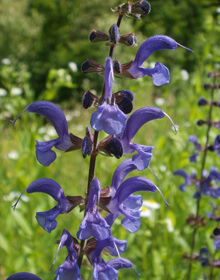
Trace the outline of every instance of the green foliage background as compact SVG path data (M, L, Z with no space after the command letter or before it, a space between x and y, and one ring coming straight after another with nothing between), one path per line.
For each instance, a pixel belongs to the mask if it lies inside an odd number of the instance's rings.
M12 212L13 191L21 192L34 180L45 177L52 178L62 186L66 195L83 195L87 182L89 159L84 160L79 151L64 154L58 151L56 161L48 168L42 166L36 161L34 149L36 139L43 140L51 129L50 124L42 118L25 112L13 130L9 120L14 118L30 103L37 100L47 100L55 102L63 109L69 120L69 131L80 137L84 137L86 127L89 123L92 109L87 111L82 108L80 102L85 91L92 89L100 94L104 78L95 74L85 75L80 72L80 64L88 58L104 64L109 49L103 44L91 44L87 38L93 28L107 33L110 26L116 22L117 16L110 11L121 2L117 1L41 0L0 0L0 6L0 78L0 88L6 90L6 96L0 96L1 141L0 150L1 161L0 178L0 208L1 218L0 247L0 278L4 280L13 273L23 271L35 273L44 280L53 279L53 274L50 270L57 247L55 241L59 239L64 227L75 235L83 215L76 209L71 213L58 217L58 228L49 234L39 227L35 219L35 212L48 210L55 205L53 200L42 194L29 194L29 202L21 201L17 210ZM189 188L186 193L181 193L178 189L181 179L172 175L176 169L183 168L189 173L193 171L200 172L201 161L197 164L189 164L189 156L193 148L187 141L189 135L194 134L204 143L206 127L196 127L196 120L206 118L208 108L198 108L197 101L200 96L209 97L209 93L203 90L203 84L210 81L206 76L208 71L220 70L220 18L217 1L202 0L198 1L179 1L175 0L159 1L151 1L152 12L140 21L130 18L124 18L120 29L122 34L135 31L139 45L148 37L158 34L167 35L196 52L191 53L179 47L176 51L161 51L153 54L147 62L160 61L170 69L171 79L169 84L158 88L152 85L151 79L147 77L132 81L121 79L116 79L116 91L126 88L135 93L134 109L144 106L156 106L168 113L179 127L178 135L174 134L171 124L168 119L159 120L148 124L141 128L134 141L155 146L151 167L158 177L158 182L148 169L140 174L153 180L162 191L171 206L167 209L159 193L143 194L144 199L155 199L162 207L158 210L154 210L150 219L142 218L141 230L134 234L130 234L120 226L119 220L113 228L113 234L118 238L128 240L128 248L123 257L129 258L135 265L142 279L185 279L188 263L181 258L182 254L190 251L192 229L184 223L188 215L195 212L195 201L192 197L194 190ZM110 185L112 172L120 162L113 158L106 158L100 155L97 162L96 176L100 179L102 187ZM196 250L207 246L213 252L212 241L209 237L214 226L210 221L205 229L199 231ZM133 59L137 49L120 46L116 48L115 56L123 63ZM193 279L203 279L203 273L209 273L208 268L204 269L199 263L193 266ZM136 279L136 271L121 270L118 279ZM217 154L210 154L207 160L207 170L211 166L220 166ZM202 215L211 210L210 199L205 198L201 208ZM66 252L63 248L59 253L54 268L58 267L66 257ZM84 279L91 279L91 269L88 264L82 273ZM169 232L165 222L167 218L171 219L175 231ZM78 71L74 72L67 66L70 61L77 63ZM13 95L13 88L21 88L22 95ZM9 153L15 150L19 158L11 159ZM213 128L210 143L219 131ZM214 119L219 121L219 112L214 110ZM11 59L9 64L3 62L4 57ZM182 79L185 72L190 76L187 80ZM46 131L42 132L42 127L46 127ZM131 176L137 175L134 171Z

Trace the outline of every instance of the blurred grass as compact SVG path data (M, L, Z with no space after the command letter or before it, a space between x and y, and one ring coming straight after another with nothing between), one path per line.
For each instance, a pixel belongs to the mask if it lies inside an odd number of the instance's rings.
M126 88L134 93L134 109L144 106L154 106L159 107L167 113L179 127L178 134L174 134L170 121L166 118L146 124L139 131L133 142L156 146L150 167L158 177L158 182L148 169L142 172L132 172L130 176L139 175L145 176L154 181L161 190L170 205L168 210L159 193L142 193L145 200L155 199L162 206L157 210L153 210L151 218L141 218L142 222L140 230L134 234L130 234L120 226L120 220L116 222L113 228L113 235L117 238L128 240L128 249L123 256L131 260L141 275L141 279L157 280L162 279L185 279L188 263L181 258L183 252L190 252L191 235L192 231L185 223L186 216L195 212L195 201L192 197L194 191L189 187L185 193L180 192L178 187L182 182L181 178L172 176L175 169L184 168L188 174L194 171L200 172L201 156L198 164L189 163L189 156L193 150L192 145L186 141L190 135L195 133L204 145L206 126L196 127L196 120L206 118L208 108L197 106L198 98L202 96L209 98L209 93L203 90L203 84L210 81L206 76L207 72L220 68L219 51L216 46L219 38L219 18L214 18L210 15L206 18L207 28L200 41L195 41L194 46L198 46L194 54L180 48L170 54L165 50L161 56L165 65L170 65L171 83L158 88L153 86L150 78L146 78L132 81L121 79L116 80L116 91ZM46 195L40 194L34 194L28 195L29 201L20 201L17 209L13 211L11 206L16 199L12 197L14 191L22 192L30 183L37 179L45 177L54 179L62 186L66 195L84 195L87 183L89 158L83 160L80 151L65 153L57 151L57 160L49 167L43 167L37 161L35 155L35 141L43 139L51 129L50 124L41 117L25 112L12 129L9 119L16 117L29 103L35 100L35 95L30 83L30 77L25 69L21 70L17 65L12 62L12 66L1 66L1 75L7 82L8 95L0 96L1 116L0 130L1 134L0 156L1 160L0 179L0 188L1 192L0 201L1 224L0 241L0 279L5 280L8 275L21 271L26 271L34 273L45 280L52 279L54 275L50 270L57 248L55 241L60 238L63 228L69 230L74 236L78 229L82 215L77 209L66 215L58 216L58 228L49 234L36 223L35 212L48 210L54 206L55 202ZM85 110L77 103L73 95L69 95L70 99L59 104L69 119L69 131L80 137L85 137L85 128L89 123L92 110ZM106 158L99 154L97 161L96 174L103 187L111 184L112 172L123 159ZM206 228L199 230L196 250L206 246L213 252L212 242L209 237L215 224L209 222ZM41 97L56 95L59 91L62 95L62 86L70 72L65 69L65 78L57 83L53 83L41 93ZM189 60L194 57L193 71L189 73L189 78L185 81L178 61L184 61L185 54ZM95 82L99 82L101 89L103 78L92 74L84 79L80 86L86 91L95 87ZM203 274L208 271L198 263L193 266L193 279L203 279ZM211 166L220 166L219 159L216 154L210 153L207 159L207 170ZM119 279L136 279L136 274L134 270L120 270ZM202 215L211 210L211 199L206 197L202 203L201 210ZM60 249L53 271L63 262L66 256L66 249ZM83 266L82 274L84 279L91 279L91 268ZM23 90L22 95L17 96L11 95L11 89L15 86L20 86ZM167 218L171 219L174 230L169 233L166 222ZM214 139L219 130L212 128L210 144ZM219 120L219 113L216 107L213 113L213 119ZM77 73L71 80L75 92L75 85L78 75ZM95 49L97 45L91 45L88 50L86 55L91 58L89 51ZM154 55L149 58L150 62L156 60L161 61ZM107 54L107 49L100 47L99 52ZM102 26L103 22L99 16L96 21ZM75 57L84 50L78 50L74 53ZM47 127L44 134L40 133L42 127ZM139 26L144 31L140 23L136 23L135 29ZM82 89L78 94L80 99L83 94ZM52 74L56 75L60 69L56 69ZM204 39L205 35L213 40ZM130 27L125 24L125 29ZM168 59L173 56L172 60Z

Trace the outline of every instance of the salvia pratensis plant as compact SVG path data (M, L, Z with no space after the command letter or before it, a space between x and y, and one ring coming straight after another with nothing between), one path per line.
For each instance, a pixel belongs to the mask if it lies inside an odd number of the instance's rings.
M218 120L213 120L213 110L219 110L219 101L214 93L220 86L217 82L217 80L220 76L220 74L216 72L210 72L207 77L214 80L212 84L205 84L203 88L209 92L209 96L206 100L203 96L198 100L198 106L207 106L209 107L207 119L203 120L197 120L197 126L206 126L206 132L205 143L203 146L195 135L191 135L188 140L188 141L193 143L195 151L190 157L190 162L197 163L200 165L200 174L192 173L188 175L185 170L181 169L174 172L175 175L178 175L184 178L184 183L179 186L179 189L184 192L187 186L196 188L193 196L196 200L196 213L189 215L185 222L193 228L192 237L191 250L190 254L184 253L183 258L189 259L189 263L187 277L188 280L193 279L192 274L192 265L194 261L201 262L202 266L211 268L208 276L204 274L204 279L216 279L217 275L219 275L220 261L220 255L217 253L220 248L220 229L219 225L220 217L220 207L213 201L220 197L220 171L219 169L220 165L216 166L210 166L208 171L207 161L207 157L212 155L212 153L216 153L216 157L220 157L220 134L218 134L219 124ZM213 230L213 232L210 237L214 240L213 244L214 254L211 254L208 249L204 247L199 250L196 254L195 250L199 245L197 241L197 235L200 228L206 226L207 222L207 217L208 219L216 222L216 226ZM211 203L210 208L212 208L212 212L207 212L206 217L201 215L201 199L205 200L205 197L209 197L213 200ZM216 129L216 136L213 138L210 133L211 129Z
M159 191L167 205L168 205L159 188L151 181L144 177L138 176L125 178L133 170L141 171L148 168L153 154L153 147L138 143L134 143L133 139L141 127L150 121L164 118L166 116L171 120L175 130L175 125L167 114L160 109L152 107L144 107L132 112L135 94L128 89L123 89L114 93L115 77L122 76L131 79L141 78L147 75L151 77L154 85L159 86L169 83L170 77L168 68L158 61L153 68L144 68L142 63L149 58L152 53L166 49L175 51L178 46L190 51L170 37L162 35L157 35L149 38L140 45L133 61L121 63L118 59L114 59L114 49L121 44L131 47L137 47L137 40L134 33L120 34L120 26L124 16L139 19L150 12L151 6L147 1L140 0L133 3L129 1L111 10L119 16L117 22L110 27L108 35L94 28L89 36L91 43L103 42L110 48L104 66L90 59L83 63L81 68L84 73L96 72L102 74L104 79L103 90L100 95L95 95L89 90L83 95L83 109L95 108L91 115L90 124L85 129L85 134L82 138L69 132L67 120L61 109L55 104L45 101L38 101L28 105L13 122L13 127L20 116L27 112L42 115L50 121L56 130L58 137L50 141L36 142L35 150L37 159L43 166L49 166L56 158L56 149L66 152L71 152L77 150L81 151L83 158L90 157L90 162L88 170L88 184L85 190L85 197L72 195L64 193L62 186L52 179L41 178L31 183L23 192L14 206L15 209L20 198L24 192L31 194L38 192L49 195L56 201L53 208L47 211L36 213L37 222L48 233L59 228L56 218L60 215L70 212L76 207L84 208L84 216L75 237L68 230L64 229L60 238L57 253L65 246L67 250L67 256L63 263L56 267L54 280L82 280L81 269L83 258L87 258L93 269L92 280L117 280L120 268L134 268L134 263L120 256L127 250L127 241L118 239L112 235L112 228L116 219L122 215L121 225L131 233L137 232L140 227L140 208L142 204L142 196L133 194L140 191L151 192ZM119 164L112 175L112 181L110 186L101 186L99 180L95 175L97 157L102 155L113 156L118 159L125 155L131 156ZM39 280L39 277L28 272L19 272L9 277L8 280ZM102 256L103 250L107 251L113 258L106 262ZM104 131L106 135L105 139L100 139L99 131ZM55 266L55 258L53 264Z

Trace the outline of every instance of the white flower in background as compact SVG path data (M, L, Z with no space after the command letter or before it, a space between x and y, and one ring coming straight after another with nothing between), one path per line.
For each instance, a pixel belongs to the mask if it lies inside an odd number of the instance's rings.
M1 61L2 64L6 65L10 65L11 64L11 60L8 58L3 58Z
M68 64L69 68L73 71L71 72L77 72L78 70L77 64L74 62L69 62Z
M160 208L160 204L153 200L144 200L142 206L140 210L141 210L141 217L150 217L151 213L152 210L156 210Z
M14 150L10 151L7 155L8 158L13 160L17 160L19 158L19 154L18 151Z
M54 137L58 134L57 133L53 126L48 126L46 130L47 135L50 137Z
M184 69L183 68L180 72L182 80L185 81L187 81L189 78L189 73Z
M21 88L15 87L11 89L11 94L15 96L21 95L23 91Z
M216 12L220 14L220 8L219 6L216 10Z
M157 97L159 98L155 98L155 104L158 106L160 106L164 105L165 101L165 99L161 97Z
M0 96L6 96L7 94L7 90L6 90L2 88L0 88Z
M168 218L166 218L165 221L167 228L168 232L173 232L174 231L174 227L173 224L172 219Z

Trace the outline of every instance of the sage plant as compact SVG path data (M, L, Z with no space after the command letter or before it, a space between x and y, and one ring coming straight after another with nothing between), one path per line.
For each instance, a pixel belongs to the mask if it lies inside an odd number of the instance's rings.
M184 183L179 186L180 191L186 191L186 186L195 187L195 191L193 196L196 200L196 213L189 215L186 221L193 229L192 235L191 252L190 254L184 253L183 257L190 260L186 279L191 279L192 273L192 265L193 261L200 261L204 267L210 266L210 272L208 276L204 275L205 279L216 279L217 274L213 273L215 268L220 269L220 255L217 257L220 246L220 230L219 223L220 219L219 206L214 200L217 200L220 196L220 171L219 169L220 165L216 166L210 166L208 172L207 167L207 155L211 156L211 152L216 154L212 156L220 157L220 134L217 133L215 137L211 137L210 132L212 128L219 130L219 120L213 120L213 110L219 110L219 101L214 93L220 86L217 82L217 78L220 77L220 73L213 72L208 74L208 77L213 79L213 83L207 84L204 85L205 90L209 91L210 95L210 99L209 101L203 97L200 98L198 102L198 106L209 106L208 115L206 120L198 120L196 125L201 126L206 125L206 130L205 145L201 144L196 135L191 135L188 140L188 141L193 143L195 151L193 153L190 157L190 162L200 164L200 174L193 173L188 175L184 170L180 169L174 172L175 175L178 175L184 178ZM199 229L207 225L206 217L202 216L201 211L201 199L205 200L205 197L211 197L212 201L210 207L212 208L212 212L207 212L207 216L210 220L218 222L216 226L213 230L213 233L210 237L214 239L213 246L215 253L211 256L207 248L201 248L197 254L194 249L199 246L197 239L197 234Z
M65 246L67 250L67 256L64 262L55 268L55 280L82 280L81 269L83 258L87 258L93 269L92 278L96 280L117 280L120 268L134 268L134 264L129 260L120 256L127 250L127 241L118 239L112 235L112 228L116 219L122 215L121 225L131 233L138 231L141 223L140 219L142 200L142 196L133 194L140 191L151 192L161 191L153 182L142 176L125 177L133 170L143 170L148 168L153 154L153 146L147 146L143 143L134 143L132 140L140 128L150 121L164 118L167 114L160 109L152 107L144 107L132 112L134 95L129 89L123 89L114 93L115 77L122 76L131 79L137 79L146 76L150 76L154 85L159 86L169 82L170 77L168 68L158 61L152 69L142 67L144 62L153 53L164 49L175 50L179 46L189 50L168 36L158 35L149 38L141 44L133 61L121 63L118 59L114 59L114 50L121 44L131 47L137 46L137 40L134 33L120 35L120 26L124 16L133 17L139 19L150 12L151 6L147 1L140 0L133 3L128 1L111 10L118 15L118 21L109 28L109 35L94 28L89 37L91 43L105 42L110 49L104 66L90 59L82 63L82 71L86 74L92 72L100 73L103 77L103 89L100 95L94 95L90 90L84 94L82 104L85 109L94 108L91 115L90 123L85 129L85 137L80 137L69 132L66 117L60 108L51 102L43 101L38 101L28 105L13 122L13 126L24 111L41 115L48 119L56 130L58 137L49 141L37 142L35 147L36 157L40 164L48 167L56 158L56 149L66 152L71 152L77 150L82 153L83 158L90 157L90 162L88 170L88 184L85 190L85 197L65 194L61 186L54 180L46 178L41 178L33 182L25 189L14 206L15 208L20 198L24 192L31 194L39 192L49 195L56 201L55 206L50 210L36 213L37 222L43 229L49 233L59 227L56 220L57 216L71 211L76 207L84 208L84 215L76 236L72 236L68 230L64 229L61 235L57 252ZM111 186L102 186L95 174L96 160L103 155L119 159L125 155L131 156L120 163L115 170L112 176ZM39 277L28 272L21 272L10 276L7 280L39 280ZM113 258L106 262L102 256L104 248ZM106 135L104 139L100 139L100 131L104 131ZM164 203L168 204L164 198Z

